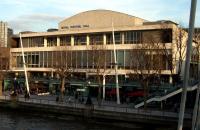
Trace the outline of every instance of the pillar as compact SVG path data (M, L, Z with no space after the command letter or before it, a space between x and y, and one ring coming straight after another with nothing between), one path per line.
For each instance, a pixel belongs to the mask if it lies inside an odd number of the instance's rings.
M123 41L125 41L124 32L122 32L121 35L122 40L122 44L126 43Z
M106 34L103 34L103 45L106 45Z
M91 44L89 42L89 35L87 35L86 38L86 45L87 45Z
M71 36L71 46L74 46L74 36Z
M60 46L60 37L57 37L57 46Z
M47 47L47 39L48 38L44 37L44 47Z

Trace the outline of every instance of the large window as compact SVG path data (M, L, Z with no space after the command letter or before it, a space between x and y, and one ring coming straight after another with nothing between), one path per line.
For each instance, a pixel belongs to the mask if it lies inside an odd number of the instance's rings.
M90 45L102 45L103 43L103 35L101 34L93 34L95 35L90 35Z
M53 62L52 64L53 60L53 54L52 56L53 53L52 52L48 52L47 56L48 55L47 59L48 57L47 62L47 64L48 68L54 67L53 66Z
M23 47L43 47L44 45L44 38L42 37L29 37L27 38L22 38Z
M125 44L135 44L142 43L142 32L140 31L127 31L129 32L125 32L124 35L124 40Z
M82 51L78 51L76 52L77 62L77 68L81 68L82 66Z
M165 29L167 30L163 30L162 39L162 43L171 43L172 41L172 30L170 29Z
M124 50L118 50L117 53L117 57L118 67L120 68L124 68ZM130 57L129 56L129 58L130 58Z
M86 39L86 35L82 35L84 36L75 36L74 39L74 45L86 45L87 40Z
M53 46L57 46L57 37L47 37L47 46L49 47Z
M52 51L30 52L25 52L25 59L27 67L34 68L36 67L47 68L72 67L73 68L92 69L90 68L97 69L96 67L101 68L114 68L114 55L113 50L82 50L80 51ZM168 70L172 68L172 56L169 52L168 56L166 56L162 53L154 51L147 53L147 51L141 50L134 49L130 50L117 50L117 61L119 69L139 69L164 70ZM13 61L16 57L16 61L12 62L16 62L16 64L12 64L13 67L23 67L22 57L21 53L14 53L13 55L12 53L13 59Z
M69 36L61 36L60 39L60 46L70 46L71 44L71 37Z
M122 42L122 36L120 32L116 32L114 33L115 39L115 44L121 44ZM106 40L107 44L113 44L113 37L112 33L108 33L107 35L106 33Z
M129 50L125 50L125 67L126 69L130 69L130 67L131 59L134 57L134 55L131 55L131 51ZM130 56L131 58L130 60Z

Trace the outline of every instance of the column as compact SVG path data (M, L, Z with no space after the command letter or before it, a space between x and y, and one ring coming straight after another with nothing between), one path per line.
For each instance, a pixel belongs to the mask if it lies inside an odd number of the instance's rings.
M106 45L106 34L103 34L103 45Z
M44 47L47 47L47 37L44 37Z
M90 38L89 40L89 35L87 35L86 40L86 45L87 45L91 44L89 42Z
M121 32L122 44L124 44L124 39L125 41L124 37L125 39L124 34L124 32Z
M61 37L57 36L57 46L60 46L60 38Z
M71 46L74 46L74 36L71 36Z

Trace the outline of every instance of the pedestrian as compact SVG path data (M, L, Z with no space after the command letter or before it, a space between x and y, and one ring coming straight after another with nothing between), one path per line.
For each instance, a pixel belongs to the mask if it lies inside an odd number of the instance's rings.
M75 101L77 101L78 97L78 93L79 92L75 91Z
M17 95L18 84L17 79L15 76L13 83L14 87L14 93L12 94Z
M174 105L174 112L176 112L177 114L178 110L178 104L176 102Z

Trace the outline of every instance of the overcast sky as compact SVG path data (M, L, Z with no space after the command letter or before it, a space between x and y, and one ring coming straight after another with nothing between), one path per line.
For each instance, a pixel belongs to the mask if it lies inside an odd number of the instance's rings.
M0 21L7 21L10 27L14 29L15 32L31 30L29 31L45 31L49 28L57 28L59 22L66 18L67 18L81 12L89 10L100 9L104 9L117 11L129 14L135 16L140 17L144 19L152 21L161 20L171 20L180 24L184 26L184 27L188 27L189 16L191 0L0 0ZM200 27L200 1L198 1L196 19L196 27Z

